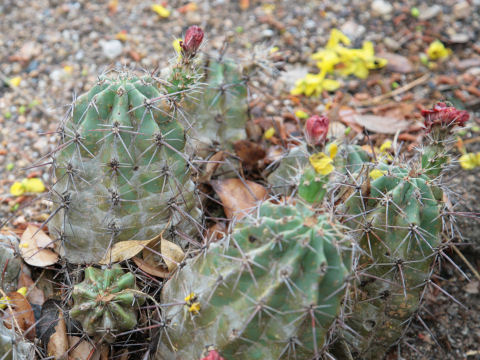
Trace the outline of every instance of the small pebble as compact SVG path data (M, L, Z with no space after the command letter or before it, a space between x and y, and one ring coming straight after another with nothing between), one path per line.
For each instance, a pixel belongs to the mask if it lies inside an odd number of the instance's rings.
M121 54L123 50L123 46L120 40L110 40L108 41L102 40L99 42L101 47L102 47L103 55L111 60L115 59L117 57Z

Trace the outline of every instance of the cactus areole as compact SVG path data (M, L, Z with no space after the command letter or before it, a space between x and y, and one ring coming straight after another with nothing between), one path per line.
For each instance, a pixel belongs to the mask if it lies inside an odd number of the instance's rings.
M339 229L324 214L317 214L301 203L294 205L279 205L265 203L259 208L258 216L243 219L235 228L232 236L212 245L207 252L187 261L186 266L163 287L161 300L165 310L165 320L170 325L162 337L155 359L176 360L199 360L206 346L213 346L224 359L309 359L321 353L326 341L326 334L339 311L347 268L343 261L341 247L346 245Z
M63 254L70 263L94 263L103 258L108 249L115 243L127 240L145 240L157 235L168 226L172 231L165 232L173 236L177 230L187 234L195 229L195 221L199 216L199 211L196 207L194 185L190 177L188 155L185 150L186 138L184 128L178 120L183 95L196 81L195 74L185 66L176 65L168 81L160 82L151 76L139 77L127 72L121 72L108 76L102 76L94 87L75 101L69 115L59 129L61 137L60 145L54 155L54 168L57 181L52 192L56 209L49 225L50 232L60 241Z

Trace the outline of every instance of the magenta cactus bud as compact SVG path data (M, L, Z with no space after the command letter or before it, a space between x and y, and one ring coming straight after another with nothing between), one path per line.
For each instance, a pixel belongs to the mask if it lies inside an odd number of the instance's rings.
M199 26L193 25L188 28L186 32L184 41L181 42L180 45L184 54L188 57L194 56L198 50L203 40L204 32Z
M215 350L210 350L207 356L201 359L202 360L226 360L222 357L221 357L219 353Z
M469 119L469 115L467 111L463 110L459 110L452 106L447 106L444 102L439 102L430 110L422 110L422 115L425 120L425 125L427 132L431 131L432 127L438 125L446 127L461 126L462 128Z
M330 121L328 117L324 116L314 115L307 119L304 130L304 133L307 143L311 145L320 145L325 143L328 131Z

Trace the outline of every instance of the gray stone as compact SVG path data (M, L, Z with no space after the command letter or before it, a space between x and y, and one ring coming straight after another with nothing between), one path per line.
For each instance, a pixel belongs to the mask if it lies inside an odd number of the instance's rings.
M387 59L388 62L386 66L386 69L393 72L404 73L409 73L413 71L413 66L411 62L405 57L397 54L389 53L381 53L377 56Z
M460 33L451 34L449 38L451 42L456 43L464 43L468 42L470 38L468 34Z
M466 1L461 1L453 6L453 14L456 19L461 19L466 18L470 16L472 11L470 4Z
M110 40L108 41L102 40L99 42L101 47L102 47L103 55L111 60L115 59L117 57L121 54L123 50L123 46L122 43L118 40Z
M365 26L359 24L354 21L350 20L348 20L341 26L340 30L347 36L351 39L354 40L363 36L366 30Z
M384 43L386 47L390 50L395 51L399 50L401 46L399 42L394 39L390 37L386 37L384 40Z
M378 16L383 16L390 15L393 11L393 7L389 2L382 0L374 0L372 3L371 8L373 15Z
M420 11L419 20L429 20L435 17L441 13L442 11L442 7L439 5L436 4L430 7L425 10Z
M480 65L480 58L469 58L471 59L466 59L459 61L456 67L460 70L465 70L474 67L479 67Z

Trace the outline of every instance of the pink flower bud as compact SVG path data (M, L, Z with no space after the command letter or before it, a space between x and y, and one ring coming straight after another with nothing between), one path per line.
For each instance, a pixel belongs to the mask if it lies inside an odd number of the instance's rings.
M467 111L463 110L459 110L452 106L448 107L445 103L439 102L430 110L422 110L422 115L424 118L424 123L428 133L430 132L433 126L439 126L448 127L459 126L463 127L469 119L469 115Z
M328 117L324 116L312 115L306 122L304 130L304 133L307 143L311 145L317 145L324 144L326 140L327 135L329 126L329 121Z
M219 353L215 350L210 350L210 351L207 356L201 359L202 360L226 360L222 357L221 357Z
M193 25L189 27L186 32L184 41L182 41L180 45L182 49L184 54L188 57L193 57L198 50L203 40L204 34L203 30L198 26Z

